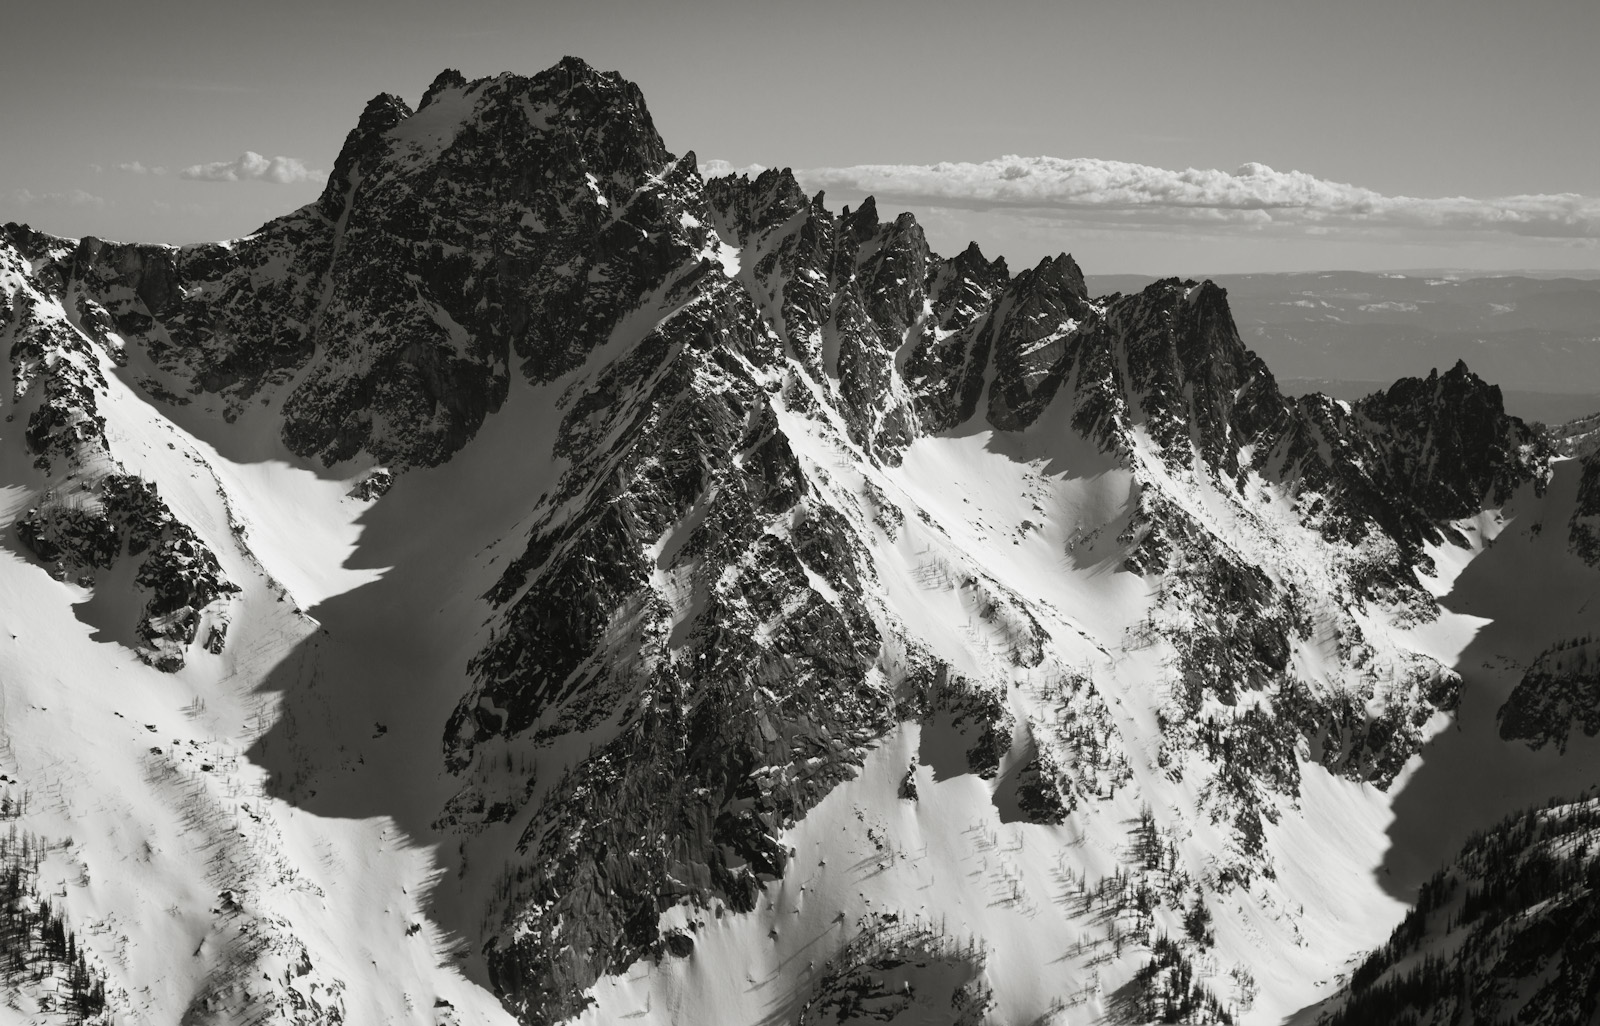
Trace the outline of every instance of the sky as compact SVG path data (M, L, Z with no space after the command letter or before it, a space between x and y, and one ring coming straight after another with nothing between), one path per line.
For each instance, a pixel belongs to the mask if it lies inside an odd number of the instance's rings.
M1340 0L1235 0L770 2L747 0L420 3L413 0L245 3L78 0L70 8L32 3L7 12L5 61L0 61L0 216L64 235L179 243L239 236L313 199L367 98L392 91L414 104L438 71L537 73L569 53L638 82L668 147L716 169L788 166L837 206L874 193L884 214L913 210L939 251L954 252L971 240L1019 265L1069 250L1090 273L1233 273L1281 270L1447 268L1600 270L1599 4L1592 0Z

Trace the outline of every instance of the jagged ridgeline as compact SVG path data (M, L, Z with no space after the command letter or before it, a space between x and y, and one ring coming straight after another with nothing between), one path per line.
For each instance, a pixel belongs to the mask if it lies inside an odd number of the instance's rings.
M232 243L176 247L58 239L12 224L0 235L0 318L14 373L5 414L24 423L38 491L16 534L48 570L95 588L97 573L133 560L147 601L136 642L164 670L223 648L235 586L154 487L121 467L99 410L119 382L158 406L208 405L230 422L265 406L289 451L369 483L451 461L515 393L538 389L559 415L548 449L550 489L527 513L518 552L481 598L488 625L438 755L461 789L432 820L501 874L477 946L502 1003L525 1023L561 1022L583 1010L594 983L641 960L690 956L694 932L664 925L664 913L753 915L768 885L795 873L786 834L905 724L958 741L965 771L986 779L1017 763L1017 815L1045 830L1114 811L1151 787L1192 788L1200 806L1165 829L1203 832L1167 911L1191 917L1208 895L1274 876L1273 832L1313 770L1387 787L1461 684L1450 670L1406 645L1400 628L1438 614L1417 576L1465 518L1549 479L1549 441L1503 411L1500 393L1461 365L1348 404L1318 395L1290 399L1240 339L1219 286L1169 278L1133 295L1089 296L1079 266L1065 253L1018 272L972 247L949 259L933 252L911 214L884 221L872 200L835 212L786 171L703 180L694 155L668 153L634 84L571 59L534 77L439 75L415 109L387 94L367 104L318 201ZM919 447L983 434L1028 471L1039 498L1009 544L992 524L941 511L911 486ZM1233 1013L1191 977L1208 936L1161 937L1146 906L1148 960L1133 978L1165 1002L1223 1022ZM1139 610L1089 628L1053 600L1106 578ZM975 951L922 937L905 951L948 961L969 1006L987 1003ZM1035 579L1001 569L1011 543L1049 537L1053 554ZM843 1003L858 969L845 951L816 1001ZM886 949L862 964L877 972L905 952ZM944 609L959 610L965 634L938 625ZM983 500L978 477L946 482Z

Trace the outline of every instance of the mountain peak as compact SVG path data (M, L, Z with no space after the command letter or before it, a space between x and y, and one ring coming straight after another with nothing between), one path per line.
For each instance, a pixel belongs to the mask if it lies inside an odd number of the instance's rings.
M346 210L357 180L356 172L362 163L379 151L385 134L411 116L414 112L401 97L390 93L380 93L367 102L355 127L348 133L317 206L330 221L338 221ZM424 99L425 105L434 93L432 88Z
M852 234L858 242L865 242L877 232L879 225L879 217L875 197L868 194L854 210L846 206L841 213L840 219L846 231Z
M594 113L594 104L608 103L615 106L615 113L622 115L629 113L628 108L637 108L642 114L645 103L642 89L616 71L601 71L579 58L568 55L555 65L534 75L529 81L508 73L498 77L502 80L527 81L534 92L562 99L561 106L576 106Z
M1404 377L1385 390L1362 399L1355 409L1388 440L1386 470L1397 486L1413 494L1421 511L1433 520L1442 521L1467 516L1487 505L1502 505L1518 485L1530 480L1541 490L1549 477L1550 439L1505 412L1501 388L1480 378L1461 359L1443 375L1435 367L1426 378Z
M419 111L426 108L435 98L439 94L449 89L466 89L467 81L460 71L455 69L445 69L437 75L424 94L418 106Z
M1070 254L1063 252L1053 257L1046 256L1032 271L1039 280L1049 280L1053 286L1077 296L1081 299L1088 299L1088 293L1083 274L1079 266Z
M705 184L707 197L713 209L729 221L729 227L742 236L755 233L782 224L808 206L814 211L821 209L822 192L818 193L814 200L808 198L789 168L768 168L760 172L753 180L743 172L708 179Z

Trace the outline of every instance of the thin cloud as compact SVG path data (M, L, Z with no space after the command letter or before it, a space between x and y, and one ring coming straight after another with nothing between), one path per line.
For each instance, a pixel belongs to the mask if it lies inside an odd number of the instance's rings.
M1301 230L1397 229L1493 232L1545 238L1600 239L1600 199L1573 193L1511 196L1488 199L1387 196L1372 189L1325 180L1300 171L1280 172L1260 163L1249 163L1232 172L1190 169L1178 171L1118 161L1008 156L982 163L942 163L931 165L867 165L794 171L804 187L874 194L883 200L979 210L1006 208L1067 220L1131 227L1198 225L1258 230L1280 227ZM708 175L759 169L735 169L724 162L712 161L702 166Z
M234 160L192 165L181 170L179 176L186 179L217 182L264 181L284 185L319 181L326 177L326 172L308 168L300 159L282 156L267 157L253 151L248 151Z
M141 175L164 176L169 172L165 166L155 166L145 165L136 160L129 162L114 163L111 168L119 172Z
M105 206L105 199L80 189L55 192L36 193L24 188L13 190L10 194L11 201L21 207L54 207L101 208Z

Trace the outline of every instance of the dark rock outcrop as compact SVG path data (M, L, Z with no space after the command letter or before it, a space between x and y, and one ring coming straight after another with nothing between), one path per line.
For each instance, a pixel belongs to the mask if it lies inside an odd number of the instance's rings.
M1435 370L1426 378L1406 378L1356 404L1356 411L1375 440L1380 460L1372 475L1379 493L1402 496L1414 506L1420 520L1433 523L1471 516L1486 507L1504 504L1519 485L1530 482L1542 489L1549 477L1548 465L1553 453L1548 439L1505 411L1499 387L1484 382L1459 362L1442 376Z
M1498 711L1499 731L1502 740L1523 740L1536 749L1552 743L1563 752L1575 727L1591 738L1600 732L1600 647L1591 635L1563 640L1539 654Z

